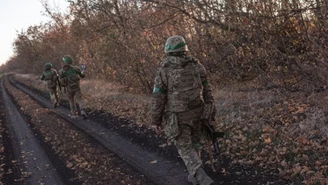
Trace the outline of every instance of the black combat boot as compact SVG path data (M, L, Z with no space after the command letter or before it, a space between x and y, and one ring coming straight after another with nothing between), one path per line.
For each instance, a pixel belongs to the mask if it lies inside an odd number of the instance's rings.
M81 117L82 115L83 119L87 119L88 117L85 111L83 110L81 110Z
M191 175L188 175L188 182L192 183L192 185L199 185L199 184L195 177Z
M199 184L200 185L215 185L214 181L207 175L202 167L200 167L196 172L195 177Z

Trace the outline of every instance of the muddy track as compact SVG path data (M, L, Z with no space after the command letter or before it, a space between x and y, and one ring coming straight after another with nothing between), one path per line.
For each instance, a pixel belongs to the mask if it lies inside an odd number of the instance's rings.
M2 97L3 95L4 104L6 108L6 120L7 124L6 127L12 140L13 152L16 160L11 162L21 164L19 169L20 177L19 179L15 179L13 183L26 184L37 184L35 183L44 184L54 184L59 185L64 184L50 160L43 149L39 144L36 138L21 114L19 112L17 108L11 100L9 96L4 87L3 81L1 81Z
M20 93L27 94L30 99L43 108L36 108L38 113L40 109L45 109L43 114L43 119L58 118L52 122L58 122L60 126L44 132L48 127L52 127L54 124L44 126L45 123L41 124L35 124L32 122L41 122L32 119L31 115L37 114L30 111L26 111L24 107L19 108L26 120L27 119L39 141L47 151L57 168L65 184L95 184L95 182L102 184L138 184L149 185L153 184L164 185L168 184L175 185L180 185L189 184L186 180L187 173L181 161L177 156L175 148L171 146L167 147L158 147L158 145L163 143L163 139L156 136L146 128L140 127L129 127L130 124L125 120L119 120L107 115L102 112L94 111L89 120L85 120L81 119L73 120L67 116L68 112L67 106L63 106L53 109L51 104L44 94L36 92L36 90L16 81L12 78L9 78L7 85L19 89ZM54 150L52 144L57 142L51 140L50 137L57 137L48 133L64 127L65 131L76 130L79 131L60 133L64 135L74 135L78 132L83 135L83 143L91 143L93 147L105 149L105 154L97 155L103 151L93 154L96 160L109 157L114 159L116 163L110 165L119 166L120 173L115 173L116 177L109 176L102 178L96 176L99 172L89 173L82 169L77 169L79 165L71 165L70 161L76 159L68 157L71 155L76 156L80 149L75 151L72 147L73 152L65 157L64 151L58 150ZM269 184L282 185L291 183L279 178L275 172L265 170L250 166L244 166L236 164L231 164L227 158L222 165L226 172L210 172L209 165L205 166L211 177L215 179L218 184L241 184L245 185L264 184ZM106 171L111 166L103 166L103 163L99 168ZM67 145L68 139L58 145ZM68 144L69 145L74 145L81 140ZM81 175L89 175L92 177L81 177ZM102 174L113 173L111 171ZM37 127L46 127L42 129ZM89 148L86 152L90 152ZM68 161L64 159L70 158Z

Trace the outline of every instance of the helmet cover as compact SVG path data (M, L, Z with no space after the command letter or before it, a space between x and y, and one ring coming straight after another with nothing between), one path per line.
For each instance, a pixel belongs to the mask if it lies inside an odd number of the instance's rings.
M182 52L189 51L184 38L180 36L176 35L175 35L168 38L165 44L164 52L167 53L178 52Z
M67 55L65 55L62 59L65 64L72 64L73 62L73 60L71 56Z

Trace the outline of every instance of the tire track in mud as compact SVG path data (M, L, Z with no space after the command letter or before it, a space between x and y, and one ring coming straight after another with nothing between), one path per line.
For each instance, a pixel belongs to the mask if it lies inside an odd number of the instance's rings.
M14 184L15 174L13 171L16 170L14 164L11 162L14 160L14 156L13 149L11 142L12 142L6 124L7 121L3 95L2 94L2 90L0 90L0 183L7 184Z
M154 182L159 185L185 185L189 184L186 179L187 173L183 167L175 162L170 161L159 156L151 152L145 150L140 147L133 144L129 141L106 128L99 124L90 120L73 120L68 117L68 110L62 107L58 107L54 112L60 116L64 120L71 123L100 143L117 156L135 169L140 173L143 174ZM24 92L28 94L40 104L45 107L50 109L52 105L49 101L34 94L27 89L21 86L14 81L10 80L13 85Z
M60 185L64 184L50 160L45 153L43 149L38 143L36 138L28 126L27 122L23 118L14 104L11 100L4 87L3 79L1 79L1 89L6 112L6 126L8 129L9 134L12 139L13 152L18 165L20 166L19 172L20 174L20 178L15 180L17 184L49 184Z

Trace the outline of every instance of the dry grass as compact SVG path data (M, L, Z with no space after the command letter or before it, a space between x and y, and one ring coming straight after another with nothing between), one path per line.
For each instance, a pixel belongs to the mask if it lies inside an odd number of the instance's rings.
M256 165L266 168L277 168L283 177L296 180L298 182L306 184L327 184L328 172L327 158L328 146L327 148L328 132L327 115L328 111L327 106L327 96L326 92L313 93L293 92L288 92L281 89L269 90L270 91L263 90L243 91L238 87L229 87L215 91L218 124L218 128L225 131L227 135L226 139L222 142L225 153L233 158L235 162Z

